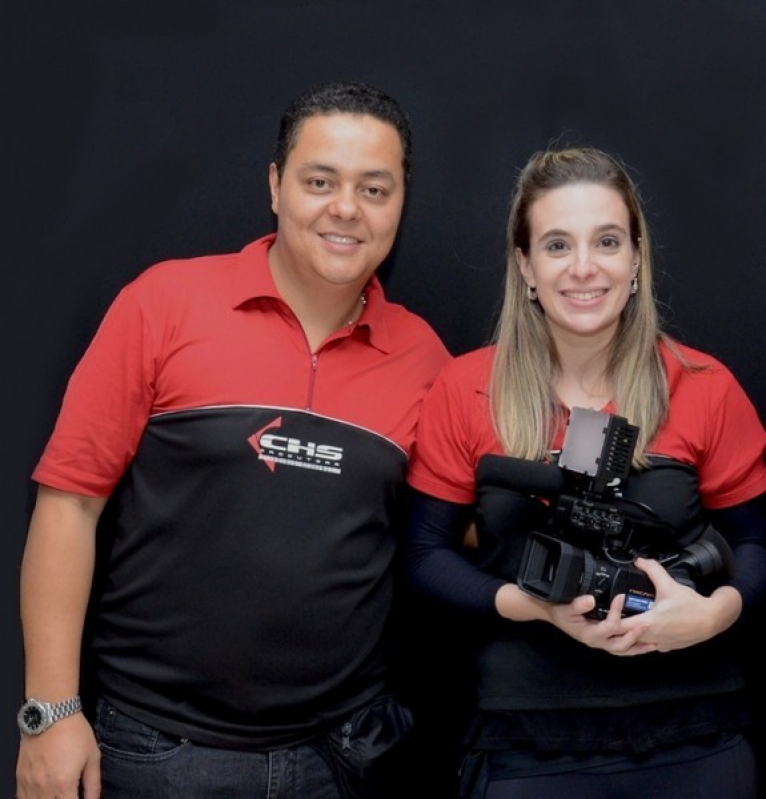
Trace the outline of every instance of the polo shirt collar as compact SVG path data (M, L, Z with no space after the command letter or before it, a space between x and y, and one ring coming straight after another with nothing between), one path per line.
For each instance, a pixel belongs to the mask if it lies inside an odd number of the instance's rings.
M232 294L232 307L236 309L244 307L251 301L264 298L284 302L274 283L268 263L268 250L276 239L277 233L270 233L246 245L240 252L234 276ZM390 352L393 345L392 332L389 328L389 317L386 311L388 304L381 284L377 277L373 274L365 289L366 304L361 319L357 324L353 334L362 336L366 330L369 343L382 352Z

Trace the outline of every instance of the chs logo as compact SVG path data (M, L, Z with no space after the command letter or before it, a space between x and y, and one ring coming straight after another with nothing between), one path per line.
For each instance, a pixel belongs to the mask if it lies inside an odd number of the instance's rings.
M343 456L343 448L309 441L307 442L293 437L282 435L278 431L283 421L281 415L248 438L248 441L268 468L273 472L277 463L298 467L340 474L341 470L340 466Z

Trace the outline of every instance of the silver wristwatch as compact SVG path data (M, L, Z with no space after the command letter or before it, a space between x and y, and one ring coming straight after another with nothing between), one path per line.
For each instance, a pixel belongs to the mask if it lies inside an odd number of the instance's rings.
M48 703L32 698L28 699L22 706L17 716L18 727L23 735L36 735L41 733L57 722L81 711L82 707L81 698L78 696L64 701L53 703Z

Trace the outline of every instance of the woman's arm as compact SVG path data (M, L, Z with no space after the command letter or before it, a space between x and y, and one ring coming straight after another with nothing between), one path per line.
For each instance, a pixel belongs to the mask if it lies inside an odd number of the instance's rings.
M409 508L406 530L404 565L408 579L420 592L439 603L454 609L487 615L495 615L495 596L499 588L505 584L504 580L488 575L471 563L462 553L464 538L472 518L473 506L450 502L410 489Z
M473 511L472 506L444 501L413 490L410 504L404 562L408 577L418 590L441 604L454 609L489 616L500 616L512 621L542 621L550 623L585 645L617 654L640 654L654 650L653 645L638 644L637 640L644 628L639 625L626 630L621 617L622 597L615 601L606 619L596 622L583 615L593 609L595 601L591 595L581 595L568 604L548 603L524 593L513 583L487 574L473 564L462 552L465 532L470 523Z
M631 624L645 623L646 628L638 640L653 645L660 652L688 647L710 639L730 628L742 615L749 615L766 599L766 493L734 507L713 511L711 517L715 528L727 539L734 553L734 575L728 582L714 590L708 598L686 586L680 585L658 562L639 559L635 564L645 571L655 586L656 594L654 606L641 617L632 617Z
M749 616L766 602L766 492L747 502L728 508L715 511L711 513L712 526L726 538L734 552L734 575L728 584L738 591L742 599L742 616Z

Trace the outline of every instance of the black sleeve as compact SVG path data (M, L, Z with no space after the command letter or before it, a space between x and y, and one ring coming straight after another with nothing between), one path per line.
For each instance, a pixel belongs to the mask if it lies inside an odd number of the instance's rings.
M444 501L411 489L411 493L406 527L404 567L408 580L421 592L432 600L455 609L487 615L496 615L495 594L506 581L486 574L475 566L462 552L465 532L472 518L473 506Z
M728 583L740 592L743 602L743 616L750 616L757 608L762 608L766 599L766 492L742 504L711 512L711 523L724 536L731 546L734 553L734 575Z

